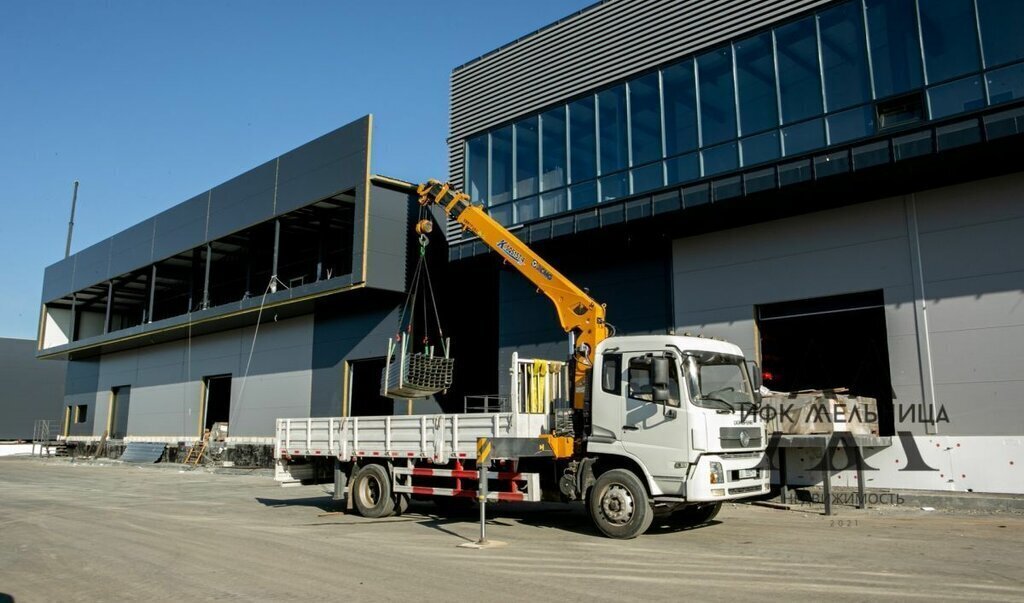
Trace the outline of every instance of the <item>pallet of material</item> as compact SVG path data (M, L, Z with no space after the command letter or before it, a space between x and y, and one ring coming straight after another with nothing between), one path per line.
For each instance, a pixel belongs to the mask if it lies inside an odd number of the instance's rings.
M805 390L794 392L772 392L762 397L762 415L766 420L769 433L779 433L790 435L830 434L836 432L847 432L857 435L879 435L877 400L869 397L849 395L845 388L821 390Z

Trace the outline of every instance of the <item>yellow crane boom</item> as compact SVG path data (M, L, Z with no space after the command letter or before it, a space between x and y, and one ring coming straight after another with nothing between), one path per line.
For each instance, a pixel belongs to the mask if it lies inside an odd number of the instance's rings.
M424 206L439 205L450 218L478 236L482 242L499 254L514 268L534 284L555 306L561 327L572 336L574 360L574 384L573 407L578 410L583 410L586 377L594 363L594 356L597 345L609 335L605 319L605 307L572 282L488 214L481 206L473 205L468 195L436 180L430 180L418 186L419 203Z

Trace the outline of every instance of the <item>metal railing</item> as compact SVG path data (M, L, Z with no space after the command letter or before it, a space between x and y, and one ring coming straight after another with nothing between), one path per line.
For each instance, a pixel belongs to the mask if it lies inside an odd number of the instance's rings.
M495 394L491 395L468 395L464 396L464 413L488 413L511 412L511 408L507 397Z
M39 456L50 456L54 452L50 449L56 442L56 437L60 432L60 427L61 423L59 420L45 419L39 419L34 422L34 428L32 442L32 455L36 455L36 445L39 445Z

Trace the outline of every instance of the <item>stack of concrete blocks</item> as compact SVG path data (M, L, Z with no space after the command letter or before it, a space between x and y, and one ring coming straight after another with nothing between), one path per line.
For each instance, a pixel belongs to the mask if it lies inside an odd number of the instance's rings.
M830 434L834 432L849 432L855 435L878 435L878 425L877 402L874 398L848 395L845 389L807 390L795 392L772 392L762 397L762 415L766 420L769 433L780 433L788 435L803 435Z

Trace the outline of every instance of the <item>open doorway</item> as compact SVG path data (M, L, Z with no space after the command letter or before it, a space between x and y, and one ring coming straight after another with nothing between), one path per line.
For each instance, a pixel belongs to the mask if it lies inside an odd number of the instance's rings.
M393 415L393 399L380 395L381 385L381 376L386 364L384 357L353 361L349 362L349 416Z
M204 402L205 412L203 429L211 429L214 424L219 422L228 423L230 416L231 374L203 377L205 398Z
M848 388L850 394L875 398L878 404L879 431L881 435L892 435L894 430L892 390L882 290L853 294L823 297L757 306L757 321L760 337L762 367L765 386L772 390L788 392L809 389Z
M123 439L127 434L128 417L129 411L131 388L130 386L118 386L111 389L111 406L109 418L109 439Z

